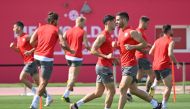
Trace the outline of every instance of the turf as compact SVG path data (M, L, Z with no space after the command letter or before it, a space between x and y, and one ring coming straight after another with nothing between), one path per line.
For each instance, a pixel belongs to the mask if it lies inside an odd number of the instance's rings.
M28 109L29 105L30 105L32 98L31 96L0 96L0 109ZM177 99L176 103L173 103L172 100L172 95L168 103L168 105L169 109L190 109L190 96L189 94L183 95L183 94L181 95L177 95ZM125 107L125 109L152 109L151 105L140 99L136 97L134 97L134 101L131 103L127 103ZM104 107L104 102L105 96L102 97L97 99L96 99L80 107L80 109L103 109ZM66 102L61 101L60 96L53 96L54 100L54 103L49 107L43 107L43 109L69 109L69 104L65 103ZM117 109L118 97L120 96L115 96L114 101L112 107L112 109ZM80 99L80 98L84 96L71 96L72 101L76 101ZM160 101L162 97L162 95L157 95L154 97Z

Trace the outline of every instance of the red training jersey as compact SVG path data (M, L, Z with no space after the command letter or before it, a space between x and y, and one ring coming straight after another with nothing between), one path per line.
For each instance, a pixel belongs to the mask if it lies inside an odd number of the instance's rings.
M132 31L131 27L127 26L129 27L127 27L124 29L122 30L121 28L119 31L118 41L119 47L121 58L121 66L125 67L134 66L137 64L135 56L135 51L136 51L135 49L131 50L127 50L125 46L125 44L135 45L139 43L133 39L130 34L131 29Z
M101 34L103 34L105 38L106 38L104 43L100 46L99 51L101 53L107 55L113 52L112 43L112 39L111 35L108 31L104 30L104 32L103 30ZM112 65L112 59L107 59L100 57L98 57L98 59L97 64L102 66L111 67Z
M78 27L73 27L73 28L69 30L66 32L66 36L67 42L71 49L75 50L75 54L71 54L70 52L66 51L65 50L66 54L66 55L75 57L82 58L82 46L84 34L85 32L82 28Z
M155 41L154 46L155 46L154 53L153 66L153 70L162 70L168 68L170 68L170 57L168 55L168 49L169 45L172 40L173 39L169 36L163 35L165 36L161 37Z
M136 49L135 55L137 59L142 58L147 58L146 54L137 50ZM146 34L145 33L143 29L137 28L136 30L140 33L141 33L142 38L147 42Z
M33 52L32 54L28 56L24 55L25 51L28 51L32 49L33 48L30 44L28 39L27 41L28 34L24 33L22 35L17 37L17 46L19 50L22 57L23 57L24 63L26 63L34 61L34 60L33 54L34 56Z
M49 24L45 24L47 25L43 25L38 28L37 35L38 43L35 51L35 55L44 56L44 57L53 58L53 56L54 48L58 39L58 28L56 26Z

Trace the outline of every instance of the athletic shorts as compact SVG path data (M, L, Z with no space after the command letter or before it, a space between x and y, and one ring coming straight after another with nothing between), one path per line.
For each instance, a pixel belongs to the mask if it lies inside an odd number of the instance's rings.
M53 68L53 61L42 61L36 60L38 66L40 66L40 71L42 75L43 78L47 80L49 80L50 79Z
M67 60L68 66L77 67L82 65L82 61L75 61Z
M132 83L137 82L136 76L137 74L137 70L138 70L137 66L133 66L129 67L122 67L122 76L131 76L133 79Z
M106 83L104 84L114 82L113 72L111 68L103 66L97 65L96 66L96 70L95 68L97 76L96 82L99 83Z
M32 76L38 73L37 65L35 61L27 63L26 63L22 71L23 71L30 74Z
M139 69L150 70L151 68L151 64L149 60L145 58L140 58L136 61L138 61L138 67Z
M171 74L171 69L167 68L168 69L160 70L155 70L154 69L156 78L158 81L165 78L169 75Z

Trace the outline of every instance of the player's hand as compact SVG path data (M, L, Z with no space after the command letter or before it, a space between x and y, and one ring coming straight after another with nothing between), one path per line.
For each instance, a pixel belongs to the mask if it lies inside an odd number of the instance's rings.
M71 55L72 54L75 54L75 50L70 50Z
M32 54L33 53L29 51L25 51L24 54L24 55L28 56Z
M134 48L134 46L129 44L126 44L124 45L127 50L133 50Z
M15 47L15 43L13 42L11 43L10 44L10 48L14 48Z
M113 53L109 53L111 54L106 55L106 59L110 59L114 58Z
M150 48L153 46L149 43L147 43L147 47Z
M115 48L117 47L117 41L113 41L112 43L112 47Z

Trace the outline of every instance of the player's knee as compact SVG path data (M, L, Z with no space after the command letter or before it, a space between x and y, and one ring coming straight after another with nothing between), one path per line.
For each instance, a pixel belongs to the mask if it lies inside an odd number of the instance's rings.
M135 87L134 89L134 87L129 89L130 93L136 95L137 91L138 93L138 88Z
M115 95L116 91L115 89L111 91L111 94Z
M116 92L115 89L111 89L113 90L108 90L108 94L111 96L114 96Z
M95 92L96 99L97 98L98 98L102 96L103 94L103 92Z
M34 80L34 82L38 87L39 85L39 80Z
M134 95L136 95L136 93L137 91L133 89L130 89L130 93Z
M20 76L19 79L22 83L23 82L26 80L24 76Z
M167 90L171 90L172 89L172 85L168 85L166 86Z
M122 87L121 88L120 86L119 91L121 95L125 95L127 90L126 88Z

